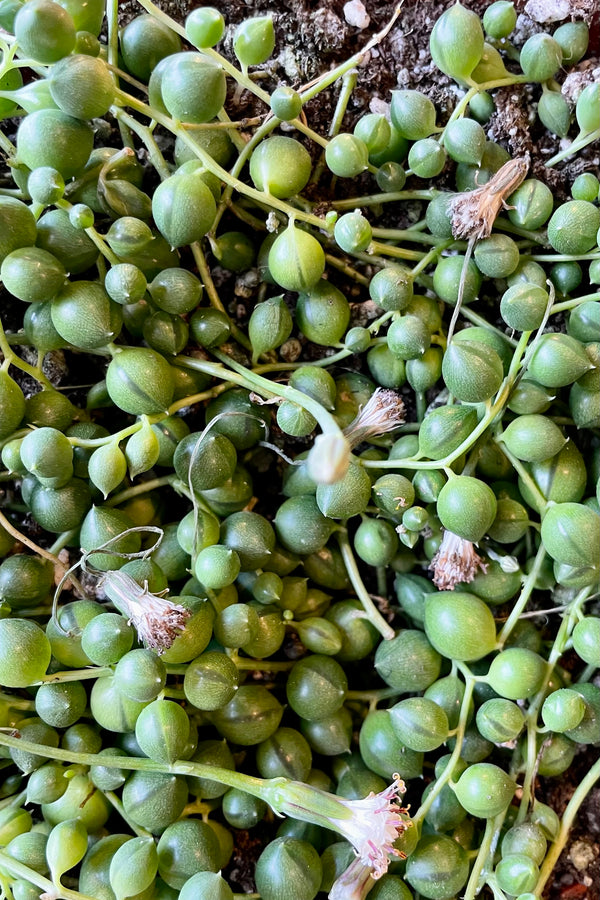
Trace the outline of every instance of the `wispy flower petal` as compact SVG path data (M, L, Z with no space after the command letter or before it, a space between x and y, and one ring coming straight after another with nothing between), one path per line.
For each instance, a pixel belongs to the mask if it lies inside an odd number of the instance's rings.
M377 388L355 418L343 431L352 448L372 437L377 437L395 430L405 422L405 408L402 398L393 390Z
M129 574L117 570L106 573L102 579L102 585L106 594L120 612L126 617L136 630L140 639L147 648L154 650L160 655L170 647L177 636L184 629L186 621L191 614L190 610L159 595L149 592L147 581L142 588Z

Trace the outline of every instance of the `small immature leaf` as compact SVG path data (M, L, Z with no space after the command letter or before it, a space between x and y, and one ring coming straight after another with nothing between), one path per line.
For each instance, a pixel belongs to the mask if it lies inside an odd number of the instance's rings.
M105 498L116 488L121 484L127 472L127 461L116 440L95 449L88 463L89 478L92 482L103 494Z
M282 296L277 296L266 300L256 306L251 315L248 327L248 331L253 350L253 363L257 361L261 354L280 346L290 335L293 325L292 317Z
M138 475L151 469L157 462L160 452L160 445L157 435L146 420L140 430L129 437L125 449L125 455L129 468L130 478L134 478Z

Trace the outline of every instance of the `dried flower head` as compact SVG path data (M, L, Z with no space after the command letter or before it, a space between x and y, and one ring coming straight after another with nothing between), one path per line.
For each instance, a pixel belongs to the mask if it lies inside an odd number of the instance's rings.
M343 431L352 449L371 437L376 437L395 430L405 422L405 408L402 398L393 390L377 388L355 418Z
M442 542L429 567L433 572L433 583L441 590L453 590L457 583L470 583L475 577L479 569L486 573L487 565L475 551L473 543L458 536L449 530L444 530Z
M186 621L191 614L190 610L167 599L163 596L149 592L147 581L142 587L129 575L120 571L109 571L103 576L101 584L107 596L118 610L126 617L136 630L140 639L146 647L155 651L160 655L170 647L177 636L185 627Z
M504 164L494 176L484 185L474 190L456 194L450 201L448 205L451 216L452 233L455 238L480 240L490 236L496 218L502 208L506 208L506 198L516 190L523 181L529 168L529 157L512 159Z

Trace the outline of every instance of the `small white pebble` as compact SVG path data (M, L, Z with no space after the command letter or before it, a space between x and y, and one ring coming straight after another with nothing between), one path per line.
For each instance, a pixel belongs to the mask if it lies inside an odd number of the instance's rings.
M273 233L277 231L281 225L281 222L275 213L272 210L268 215L266 221L266 228L269 233Z
M370 17L367 12L363 3L359 0L350 0L343 6L343 11L346 22L352 26L362 30L368 27L370 23Z
M569 0L529 0L525 6L525 12L532 20L540 24L544 24L564 20L571 12Z
M374 97L370 100L369 107L371 113L380 114L385 115L389 120L390 116L390 104L378 97Z

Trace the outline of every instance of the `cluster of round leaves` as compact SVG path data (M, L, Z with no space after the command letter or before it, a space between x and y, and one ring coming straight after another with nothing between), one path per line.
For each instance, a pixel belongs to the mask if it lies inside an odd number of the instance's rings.
M7 363L0 370L0 435L3 465L20 485L21 499L41 530L63 536L75 555L114 541L90 559L101 573L120 569L153 595L165 592L188 613L185 628L162 655L144 647L127 616L93 600L74 600L48 616L55 577L51 562L18 548L10 533L0 530L0 681L9 693L31 687L28 701L2 699L2 725L49 749L46 757L16 748L6 752L17 771L4 782L7 795L27 785L27 802L39 805L44 831L21 805L6 807L0 816L0 843L8 856L56 883L79 863L79 891L91 896L231 897L231 889L218 873L231 859L234 831L265 823L266 804L217 780L170 772L175 759L234 769L251 746L251 774L291 778L355 799L382 790L398 770L414 792L430 761L436 773L423 792L425 815L397 846L409 855L378 882L371 896L449 900L462 890L486 819L506 815L493 875L500 890L515 896L535 890L547 843L559 833L556 814L536 800L524 819L513 802L517 784L530 769L533 736L538 774L551 778L567 771L579 745L596 741L600 691L556 666L549 679L541 631L525 619L500 644L494 610L518 596L540 540L547 557L534 573L537 591L557 586L569 600L591 593L599 577L597 471L585 465L589 431L600 425L597 299L570 305L565 332L549 331L536 339L523 377L509 382L515 339L543 327L553 295L568 303L585 279L600 283L599 262L579 260L599 244L598 178L587 172L572 183L572 199L558 206L542 180L528 177L507 200L508 227L475 244L472 261L453 242L449 191L432 193L425 210L426 235L443 246L424 281L405 264L380 265L368 284L368 298L385 316L385 334L352 324L349 297L326 272L326 252L342 250L358 266L375 246L372 218L358 209L332 220L328 238L293 219L257 246L248 229L210 235L214 264L237 275L256 267L269 295L254 306L246 326L252 364L272 362L298 331L310 343L364 357L363 374L302 364L288 376L295 400L285 397L271 414L246 387L214 386L212 371L174 359L191 345L209 353L235 336L231 321L176 252L210 234L236 149L225 128L206 128L224 109L227 73L211 51L225 36L224 17L211 7L196 8L186 19L187 51L176 33L152 14L135 17L119 34L121 62L130 75L148 85L148 102L161 121L181 123L168 173L153 191L129 148L93 147L92 121L123 105L100 41L103 2L31 0L0 5L0 24L15 35L21 57L49 67L47 76L23 87L18 67L2 76L1 111L22 110L12 174L26 201L0 196L0 278L23 307L23 338L41 353L65 348L110 356L104 379L91 387L85 412L50 385L27 399ZM434 103L417 90L392 93L390 119L371 112L327 142L323 162L332 176L348 180L370 170L381 193L402 192L408 172L428 182L454 163L456 194L482 184L507 161L507 153L485 135L494 97L483 89L473 94L468 113L439 128ZM346 429L377 389L409 387L421 408L420 429L360 446L341 481L316 485L302 452L285 470L276 512L256 494L269 427L292 439L313 435L315 403ZM286 819L258 860L255 885L265 900L315 898L354 859L350 846L324 829ZM499 0L480 19L457 3L437 21L430 40L433 62L461 85L472 87L509 76L499 51L516 25L514 6ZM566 136L573 116L552 80L560 68L576 64L587 52L587 27L574 22L529 39L520 51L520 67L527 80L543 84L537 116L555 135ZM293 207L313 176L312 147L284 131L257 142L243 178L265 207ZM347 568L352 546L367 581L391 566L400 628L384 642L354 592ZM423 569L436 566L445 531L492 552L476 575L437 592ZM233 51L243 70L266 61L275 49L271 16L244 21L233 33ZM446 347L446 318L463 292L463 305L494 296L504 331L482 325L460 329ZM598 619L578 605L570 621L570 644L583 665L600 667ZM347 692L362 687L366 660L396 696L366 714ZM165 514L161 495L140 492L141 477L166 479L190 501L179 521ZM573 258L543 266L522 254L519 238L543 229L555 254ZM598 85L589 85L574 109L582 141L597 131ZM302 113L302 94L282 85L271 92L270 109L279 121L292 122ZM153 836L102 835L112 809L105 792L117 792L127 821ZM502 421L473 449L471 436L507 384ZM159 523L165 535L151 559L125 561L142 549L138 528ZM94 765L73 767L51 760L55 747L93 755ZM132 771L102 764L114 754L149 758L154 766ZM283 669L270 686L247 677L247 668L268 669ZM174 414L187 400L213 394L204 411ZM213 809L207 820L188 814L189 796ZM32 883L18 878L11 886L16 899L32 897ZM68 671L102 666L96 679L74 680ZM523 763L508 775L510 743L518 745ZM469 671L478 676L472 703L463 703ZM452 398L426 410L426 400L443 388ZM349 521L350 544L339 549L335 533ZM460 758L447 770L458 728L462 738ZM101 246L109 263L94 269Z

